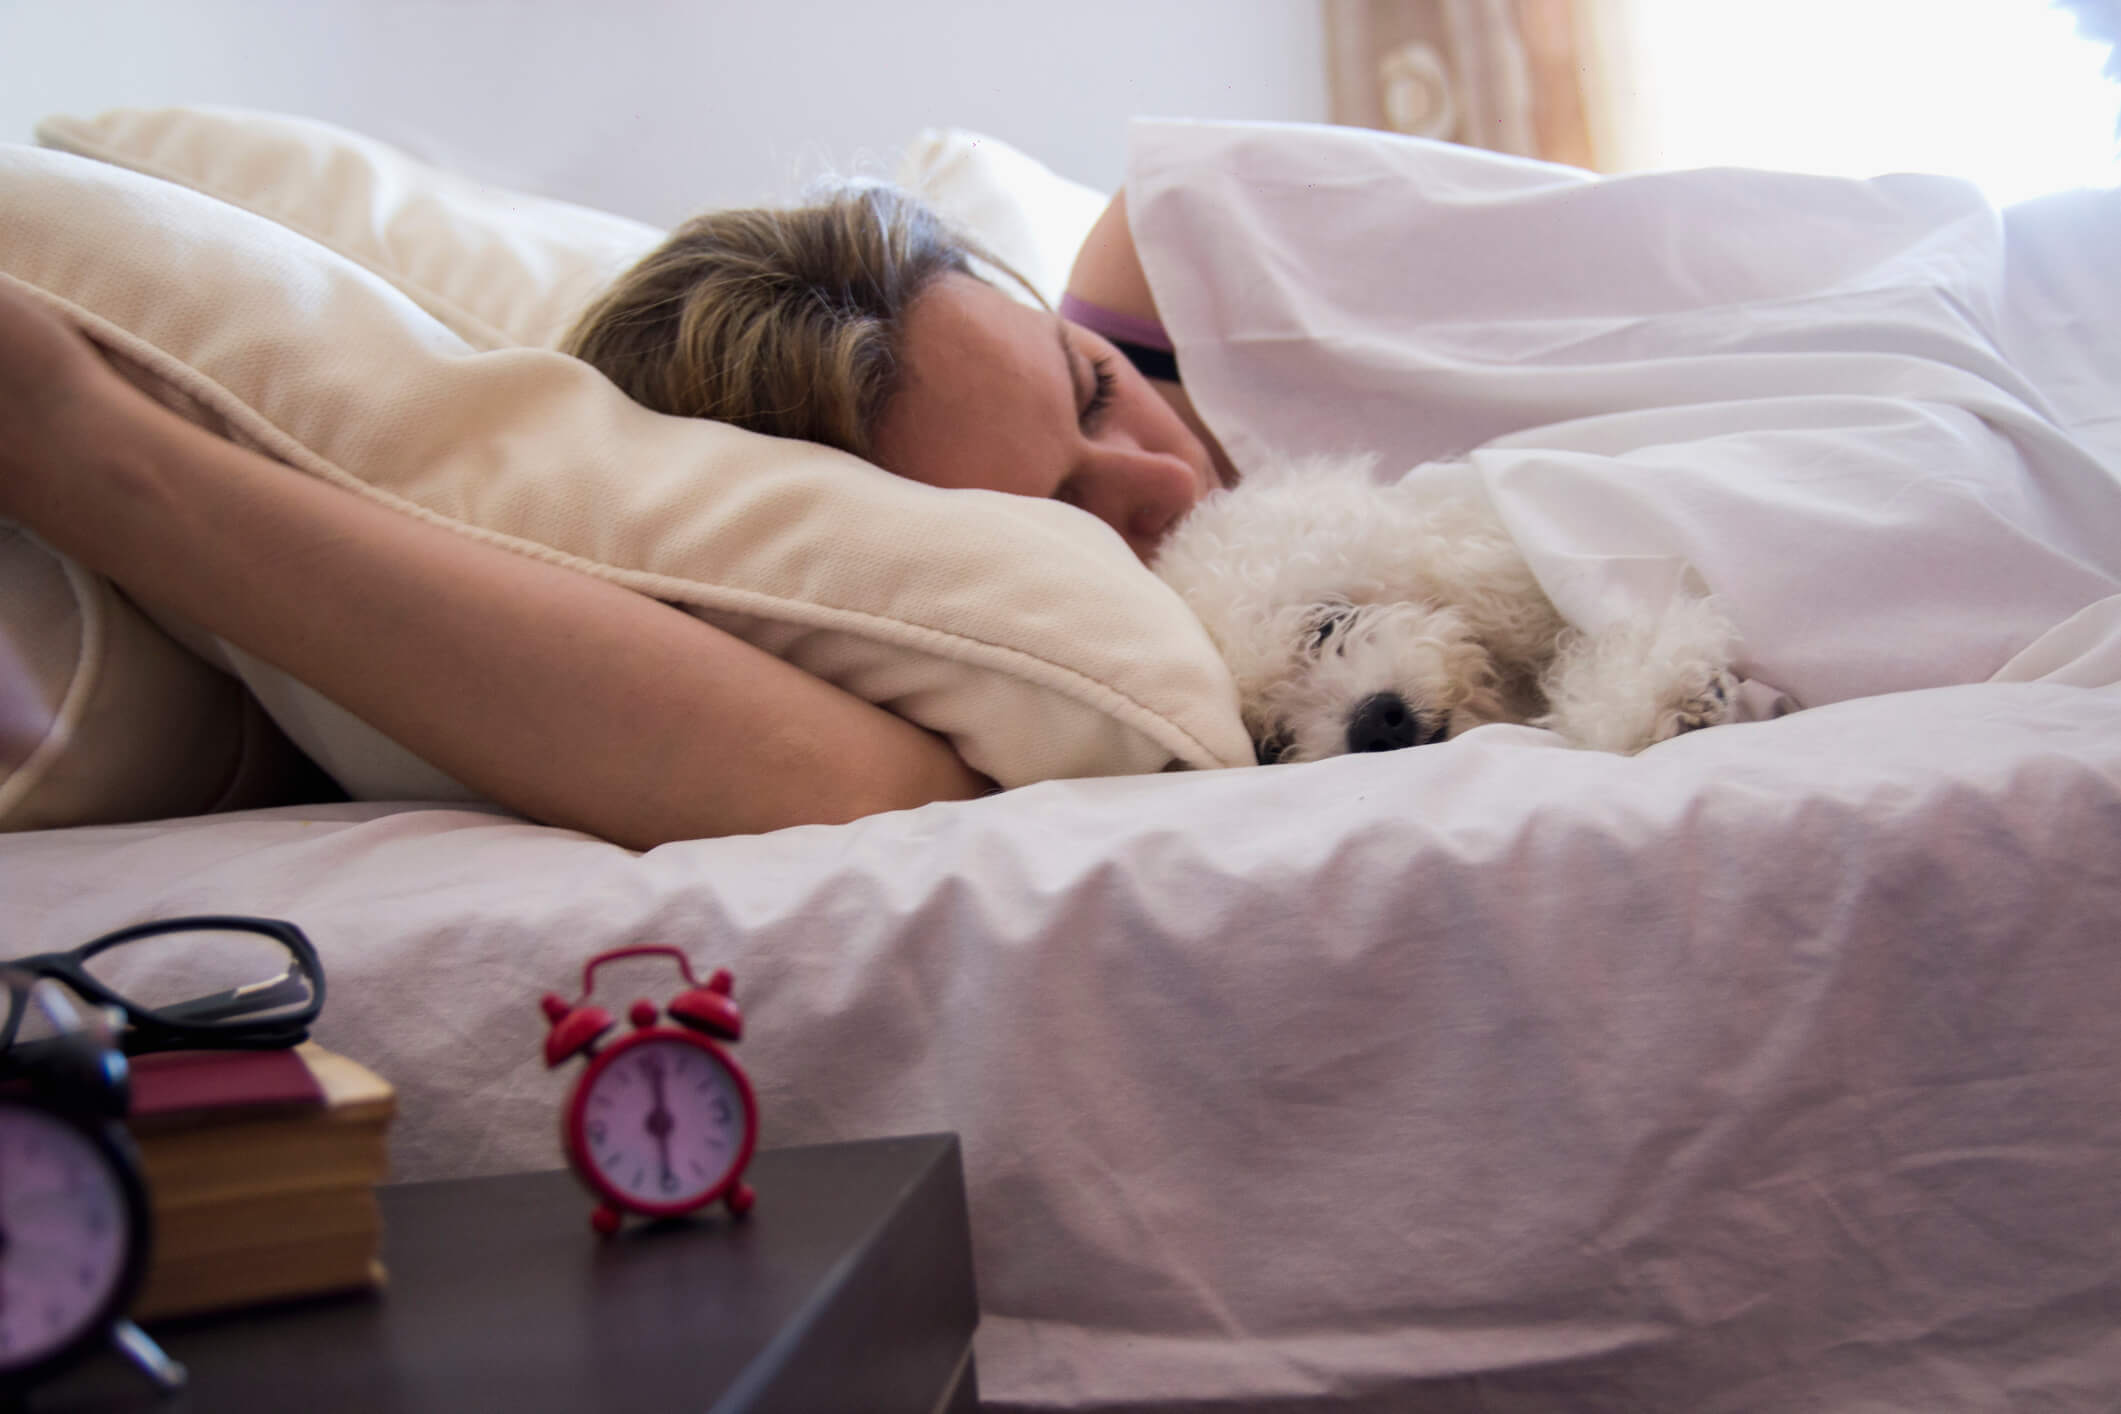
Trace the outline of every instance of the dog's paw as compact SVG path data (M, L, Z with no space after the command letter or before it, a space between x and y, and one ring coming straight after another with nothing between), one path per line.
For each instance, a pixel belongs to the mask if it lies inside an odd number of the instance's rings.
M1719 671L1697 691L1680 699L1665 716L1665 729L1655 740L1663 740L1704 728L1721 724L1731 717L1736 681L1728 671Z
M1554 730L1576 746L1630 755L1683 734L1733 720L1737 710L1738 683L1718 642L1708 632L1684 633L1699 616L1690 607L1658 624L1620 623L1597 635L1569 637L1540 683L1550 710L1534 724Z

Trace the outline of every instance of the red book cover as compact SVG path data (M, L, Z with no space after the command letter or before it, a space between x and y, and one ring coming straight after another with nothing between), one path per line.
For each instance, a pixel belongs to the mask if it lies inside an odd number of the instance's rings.
M326 1097L322 1087L301 1054L293 1048L261 1050L203 1050L154 1053L130 1058L132 1119L265 1107L322 1105Z

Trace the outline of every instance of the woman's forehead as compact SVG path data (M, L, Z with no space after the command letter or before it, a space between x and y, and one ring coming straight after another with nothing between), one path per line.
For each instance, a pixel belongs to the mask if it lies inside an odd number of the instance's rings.
M904 336L913 375L985 383L981 373L990 372L997 377L1036 383L1056 377L1071 384L1063 347L1056 342L1057 319L1047 312L1018 303L986 283L968 276L952 275L940 280L909 309Z
M1039 483L1055 477L1074 426L1075 382L1052 315L1019 303L971 277L948 276L924 293L907 313L903 336L904 381L885 409L877 431L878 461L889 470L932 485L975 486L1047 496L1052 488Z

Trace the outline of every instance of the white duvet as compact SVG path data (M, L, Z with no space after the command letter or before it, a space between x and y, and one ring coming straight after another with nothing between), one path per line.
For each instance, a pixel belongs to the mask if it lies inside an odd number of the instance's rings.
M1347 429L1405 464L1469 448L1577 612L1610 611L1683 559L1739 605L1755 672L1811 710L1689 735L1632 758L1568 750L1534 729L1491 725L1439 746L1303 765L1048 784L841 825L627 851L497 814L405 804L296 809L0 839L9 950L59 948L141 917L219 909L293 917L317 939L331 976L321 1040L376 1064L400 1089L396 1172L414 1178L556 1165L559 1078L542 1069L539 993L571 986L588 954L628 941L672 941L735 973L770 1144L949 1128L963 1137L982 1307L978 1374L994 1409L1479 1411L1483 1413L2113 1410L2121 1394L2121 689L2061 624L2107 593L2115 322L2100 250L2111 202L2055 206L2034 247L1934 184L1889 184L1873 199L1903 263L1990 274L1981 357L1947 339L1955 300L1868 282L1851 238L1739 241L1799 288L1802 251L1844 272L1805 297L1824 326L1878 328L1881 352L1824 351L1688 291L1729 290L1734 262L1657 205L1692 189L1675 176L1614 196L1538 168L1418 149L1441 192L1395 240L1467 312L1543 288L1578 324L1496 331L1438 317L1410 336L1402 390L1251 380L1237 351L1280 359L1274 337L1205 347L1186 285L1168 287L1189 381L1245 457L1260 438ZM1578 228L1567 247L1593 269L1673 270L1670 309L1622 282L1569 295L1542 248L1597 210L1626 220L1603 247ZM1325 227L1269 232L1239 313L1255 331L1280 327L1273 279ZM1156 167L1137 215L1161 296L1169 275L1156 251L1191 201ZM1630 400L1577 406L1555 427L1569 370ZM1348 338L1316 352L1370 363L1397 346ZM1276 135L1244 129L1229 161L1271 157ZM1751 224L1808 222L1782 197L1751 207ZM1717 174L1698 183L1728 205L1753 179ZM1929 240L1911 234L1918 213L1958 212ZM1660 327L1691 331L1686 356L1659 353ZM2041 682L1986 681L2047 656ZM1807 640L1775 582L1821 622ZM1997 582L1990 561L2033 575L2029 589ZM1668 440L1691 426L1714 467ZM1685 404L1657 406L1652 367ZM1257 172L1212 199L1268 189Z
M1743 675L1804 705L1991 678L2121 681L2121 283L2109 273L2121 244L2121 192L2070 195L1997 215L1966 182L1918 175L1863 182L1738 170L1597 179L1566 169L1350 129L1145 121L1135 126L1129 218L1194 400L1241 465L1279 454L1373 452L1392 470L1469 453L1551 598L1586 630L1657 609L1689 569L1727 604L1743 635Z

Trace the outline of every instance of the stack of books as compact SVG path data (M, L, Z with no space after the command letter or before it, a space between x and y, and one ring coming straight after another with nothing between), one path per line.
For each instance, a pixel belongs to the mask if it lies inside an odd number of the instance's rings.
M184 1052L138 1057L132 1061L133 1108L128 1123L139 1150L156 1228L148 1273L131 1315L148 1320L381 1285L381 1219L374 1191L387 1172L387 1128L395 1106L391 1086L358 1063L309 1042L289 1050Z

